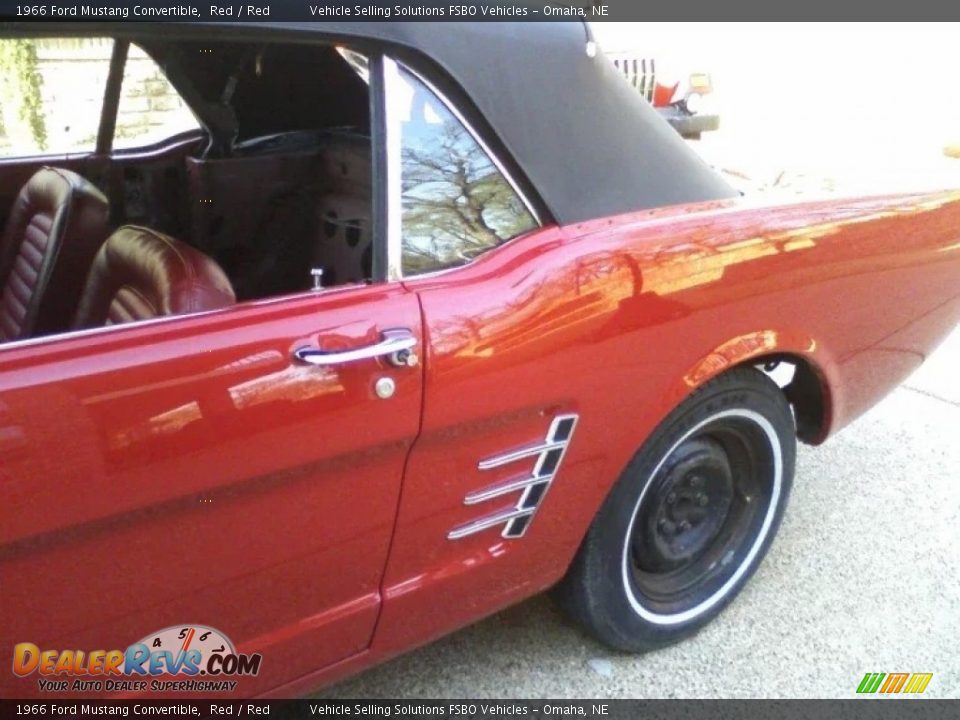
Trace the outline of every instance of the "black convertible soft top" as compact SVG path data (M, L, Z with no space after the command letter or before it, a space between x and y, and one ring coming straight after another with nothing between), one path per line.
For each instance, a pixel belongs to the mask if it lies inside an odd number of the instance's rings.
M561 225L662 206L735 197L738 193L700 159L646 101L624 81L601 51L590 57L587 52L588 30L584 22L332 22L167 23L170 33L157 33L157 23L51 23L42 25L43 31L122 35L156 45L176 36L249 40L303 39L320 34L343 41L387 43L401 59L435 65L450 79L437 84L454 99L464 93L499 142L552 217ZM6 29L35 34L39 28L28 23L9 23ZM189 75L189 65L181 69Z
M584 22L453 23L385 22L275 23L274 28L379 39L423 55L444 70L464 90L531 183L557 223L565 224L662 206L734 197L738 194L697 155L657 112L621 77L601 51L589 58L586 48L589 37Z

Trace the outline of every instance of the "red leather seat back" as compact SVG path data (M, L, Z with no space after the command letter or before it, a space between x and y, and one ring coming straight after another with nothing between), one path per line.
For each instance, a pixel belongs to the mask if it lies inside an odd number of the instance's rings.
M20 192L11 211L0 245L0 342L68 330L93 257L108 233L108 201L96 187L75 173L66 170L44 167L32 176Z
M229 280L215 261L191 247L159 232L136 226L124 226L115 231L106 241L94 260L74 323L76 329L117 324L165 316L219 309L235 304L235 296Z

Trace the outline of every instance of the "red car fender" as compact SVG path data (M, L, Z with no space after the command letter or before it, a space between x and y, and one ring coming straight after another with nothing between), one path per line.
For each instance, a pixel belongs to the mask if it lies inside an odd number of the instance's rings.
M731 367L785 356L805 363L823 401L816 430L805 439L819 443L891 391L960 319L960 193L939 193L801 203L777 207L768 201L726 201L643 212L533 233L450 273L406 282L421 294L427 336L425 429L411 455L383 591L384 605L369 651L274 691L277 696L300 692L397 655L545 589L563 576L601 502L631 457L666 415L697 388ZM461 499L482 480L475 461L496 447L520 442L537 427L536 397L544 413L577 411L581 417L562 469L524 538L505 541L496 528L452 543L445 532L468 516ZM466 321L471 331L451 336ZM458 423L466 415L488 421ZM521 411L497 415L496 407Z
M731 367L785 356L805 363L823 401L816 429L807 439L819 443L891 391L960 319L960 193L941 193L801 203L777 207L769 201L726 201L637 213L533 233L450 273L406 282L421 295L426 329L426 405L422 435L411 454L383 592L383 609L369 651L274 691L276 695L295 693L349 674L410 649L543 590L562 577L603 499L634 453L669 412L696 389ZM489 480L476 470L476 461L492 451L534 439L533 431L547 422L540 413L578 412L581 418L562 469L524 538L505 541L496 529L453 542L445 532L470 516L462 495Z
M474 621L550 586L563 575L599 506L631 457L673 408L704 383L732 366L784 356L805 361L817 382L823 406L807 439L817 442L846 424L896 386L960 317L960 195L937 194L771 205L770 200L714 203L634 214L533 233L452 272L406 283L421 295L428 339L424 424L408 464L393 546L383 586L384 603L370 657L388 657ZM523 539L502 540L496 528L458 541L446 540L447 531L478 516L477 506L464 507L463 496L492 481L477 469L477 460L537 439L551 416L573 411L581 417L562 469Z

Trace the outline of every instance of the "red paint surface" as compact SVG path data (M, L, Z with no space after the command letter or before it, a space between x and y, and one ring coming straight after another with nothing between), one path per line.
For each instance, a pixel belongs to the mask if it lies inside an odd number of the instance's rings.
M665 85L658 83L655 84L652 103L654 107L665 107L670 105L673 101L679 86L679 81L671 85Z
M123 649L150 632L181 623L205 623L224 630L241 652L263 652L265 669L257 679L241 679L238 692L249 695L367 648L380 605L379 586L390 540L405 458L419 425L423 368L395 369L375 360L325 370L291 361L292 349L319 341L326 349L354 347L375 341L380 330L396 326L421 331L417 298L401 287L353 289L73 338L32 344L0 352L0 439L4 460L0 475L5 497L0 550L2 585L0 648L12 654L14 643L31 641L43 649ZM37 694L37 674L15 684L7 670L0 677L1 695ZM395 378L398 389L388 408L373 394L373 382L382 375Z
M803 357L815 368L827 395L825 434L841 428L895 387L960 319L960 194L936 194L818 202L776 207L737 201L666 209L537 232L507 244L469 266L399 286L359 288L245 306L219 313L0 349L0 478L6 497L0 529L0 652L26 640L47 648L123 648L152 630L179 623L206 623L226 632L243 651L264 653L262 674L240 683L240 693L301 693L437 637L538 592L560 579L602 499L632 455L661 419L697 386L736 364L778 352ZM477 460L542 439L554 414L576 411L581 418L560 472L524 538L504 541L497 529L452 542L448 530L512 501L463 506L464 495L525 468L478 472ZM399 370L371 360L344 367L331 377L291 362L290 351L306 342L360 346L391 326L423 332L420 368ZM398 394L387 402L374 398L371 384L383 374L398 380ZM36 694L36 675L17 685L0 676L2 695Z

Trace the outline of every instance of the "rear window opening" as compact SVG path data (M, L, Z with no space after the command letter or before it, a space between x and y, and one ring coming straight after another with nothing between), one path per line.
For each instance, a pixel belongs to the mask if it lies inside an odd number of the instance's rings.
M45 256L37 258L28 233L19 233L0 253L0 285L15 281L17 321L4 334L6 340L77 329L82 284L91 266L108 267L120 275L150 275L150 247L186 245L183 256L197 250L196 264L210 259L211 277L227 277L236 301L253 300L372 280L372 194L370 97L365 57L330 44L308 44L195 41L154 38L132 41L102 37L0 38L0 67L5 68L0 99L0 156L4 160L0 193L0 220L5 226L49 228ZM109 316L126 321L173 313L157 282L143 292L142 315L130 314L129 303ZM62 231L56 217L70 218L81 195L103 210L108 220ZM96 262L89 250L107 252L108 239L122 229L111 263ZM42 269L59 258L70 258L72 266L50 274ZM140 258L129 249L136 241L147 244ZM10 262L23 272L11 281ZM67 189L89 183L80 195ZM65 285L58 280L65 275L77 276ZM114 266L122 247L123 267ZM58 307L54 318L45 308Z
M323 287L372 280L370 99L366 81L333 45L296 45L199 42L144 46L186 97L206 129L203 146L183 157L181 180L186 191L181 213L184 239L218 262L233 284L238 300L256 299L312 289L316 270L321 270ZM124 217L125 222L142 222L140 217ZM155 215L170 214L162 206Z
M373 196L370 70L365 55L330 43L253 42L58 37L0 39L0 62L17 66L6 76L0 115L0 207L12 208L3 222L11 229L0 252L0 341L225 308L237 303L438 272L461 266L540 226L528 203L468 121L425 77L386 55L376 68L384 96L384 136L394 132L397 142L383 145L382 163L397 170L399 184L379 187L391 209L398 211L397 243L382 234L374 277Z

